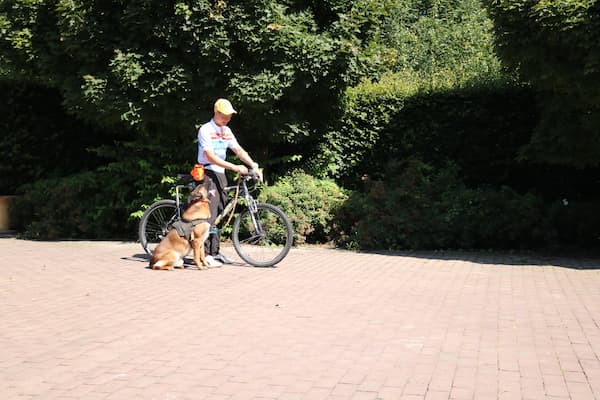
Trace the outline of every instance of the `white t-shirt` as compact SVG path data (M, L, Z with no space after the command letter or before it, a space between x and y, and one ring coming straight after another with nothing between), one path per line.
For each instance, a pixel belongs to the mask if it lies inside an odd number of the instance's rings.
M198 155L197 160L199 164L207 165L204 168L214 170L212 171L223 173L225 169L217 165L210 163L204 152L206 150L212 150L216 156L224 160L226 157L227 149L238 147L239 145L231 129L227 126L221 127L216 124L212 118L209 122L201 126L198 132Z

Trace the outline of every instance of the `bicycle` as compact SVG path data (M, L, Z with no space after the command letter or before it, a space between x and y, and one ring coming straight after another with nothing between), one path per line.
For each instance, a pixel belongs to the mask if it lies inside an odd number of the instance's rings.
M258 202L251 193L256 189L256 185L249 186L249 183L255 183L261 180L261 175L250 169L248 175L239 175L235 185L227 186L224 190L228 195L229 199L224 209L217 217L214 224L218 227L225 217L229 215L228 220L223 227L230 222L237 208L239 212L233 222L231 238L235 249L241 259L252 266L261 267L270 267L282 261L287 255L293 243L293 230L289 219L281 209L271 204ZM189 174L179 174L178 178L180 183L175 186L175 199L160 200L152 204L144 213L140 221L138 234L140 242L146 253L151 255L154 249L167 234L175 222L181 219L185 204L181 200L181 189L193 190L199 183L195 182Z

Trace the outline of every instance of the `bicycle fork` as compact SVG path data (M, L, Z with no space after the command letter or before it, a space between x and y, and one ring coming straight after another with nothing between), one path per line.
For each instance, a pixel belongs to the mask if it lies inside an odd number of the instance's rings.
M257 217L258 215L258 202L254 199L250 197L247 201L249 213L251 217L252 223L255 229L256 233L257 236L262 237L263 235L263 230L261 225L260 222Z

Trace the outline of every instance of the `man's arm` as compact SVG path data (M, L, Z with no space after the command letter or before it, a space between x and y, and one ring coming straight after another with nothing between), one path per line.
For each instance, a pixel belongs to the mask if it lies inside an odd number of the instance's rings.
M237 146L232 148L232 150L242 162L244 162L247 166L251 168L256 169L258 168L258 163L254 162L247 152L240 146Z
M224 168L244 175L248 173L246 166L242 165L238 165L231 163L216 156L213 150L204 150L204 153L211 164L214 164Z

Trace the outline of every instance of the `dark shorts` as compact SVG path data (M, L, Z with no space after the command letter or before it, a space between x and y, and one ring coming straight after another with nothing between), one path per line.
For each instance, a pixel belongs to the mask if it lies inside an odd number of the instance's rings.
M215 228L212 224L220 212L222 212L227 202L227 196L223 189L227 186L227 179L225 173L216 172L205 168L205 186L208 192L210 203L211 216L209 220L211 224L211 228ZM220 230L215 233L210 234L205 243L205 250L207 255L215 255L219 253L220 237Z

